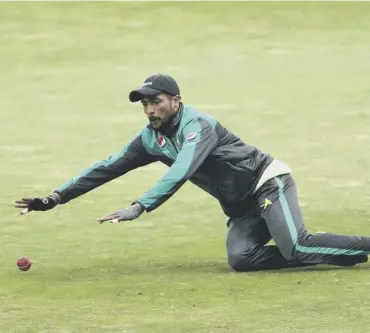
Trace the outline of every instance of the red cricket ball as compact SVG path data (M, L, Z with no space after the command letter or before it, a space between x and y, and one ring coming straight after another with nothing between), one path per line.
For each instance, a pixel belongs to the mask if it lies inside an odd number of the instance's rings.
M22 271L27 271L31 268L32 262L29 258L25 257L20 257L17 261L17 267Z

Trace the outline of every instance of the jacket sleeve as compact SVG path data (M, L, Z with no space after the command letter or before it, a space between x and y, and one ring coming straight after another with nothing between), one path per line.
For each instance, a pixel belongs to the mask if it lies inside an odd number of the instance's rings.
M58 188L53 191L60 196L61 204L65 203L94 189L132 170L156 161L156 157L148 153L145 148L142 141L142 135L138 134L127 144L123 148L120 152L94 164Z
M191 177L217 145L218 141L218 136L211 124L203 120L194 119L186 125L183 130L183 133L185 140L179 153L175 161L163 177L146 193L136 201L142 205L147 212L149 212L157 208L167 200Z

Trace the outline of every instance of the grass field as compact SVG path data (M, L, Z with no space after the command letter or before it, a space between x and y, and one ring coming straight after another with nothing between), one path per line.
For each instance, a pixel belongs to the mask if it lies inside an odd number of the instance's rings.
M226 332L308 332L367 332L370 324L370 264L347 269L326 266L302 269L251 273L235 273L228 268L225 253L226 219L216 201L191 184L186 184L172 199L155 211L133 222L117 225L96 223L96 218L128 205L150 187L166 170L165 166L156 164L135 171L52 211L20 217L12 202L22 197L45 195L89 165L114 153L147 123L141 108L128 102L128 92L153 73L161 72L173 75L179 82L184 102L215 116L228 128L248 142L288 163L293 170L308 230L314 232L322 230L346 234L370 235L370 3L0 3L0 170L1 174L0 221L0 332L128 332L132 333L173 332L221 333ZM24 274L16 269L15 260L24 254L35 260L32 269Z

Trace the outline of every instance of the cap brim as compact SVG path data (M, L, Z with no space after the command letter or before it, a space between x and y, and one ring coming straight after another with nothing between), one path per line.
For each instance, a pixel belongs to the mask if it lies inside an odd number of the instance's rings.
M151 96L156 95L161 93L161 91L159 90L148 87L144 87L139 89L131 91L129 95L129 100L132 102L137 102L141 100L144 96Z

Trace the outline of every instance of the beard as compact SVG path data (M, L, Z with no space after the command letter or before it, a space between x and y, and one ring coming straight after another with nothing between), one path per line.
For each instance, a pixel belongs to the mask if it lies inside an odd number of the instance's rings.
M157 130L165 133L166 132L171 128L172 122L172 121L176 115L177 114L173 114L166 119L163 119L159 117L150 117L149 120L152 127Z
M158 117L154 117L149 119L152 127L156 129L160 128L162 126L163 122L164 121L160 118Z

